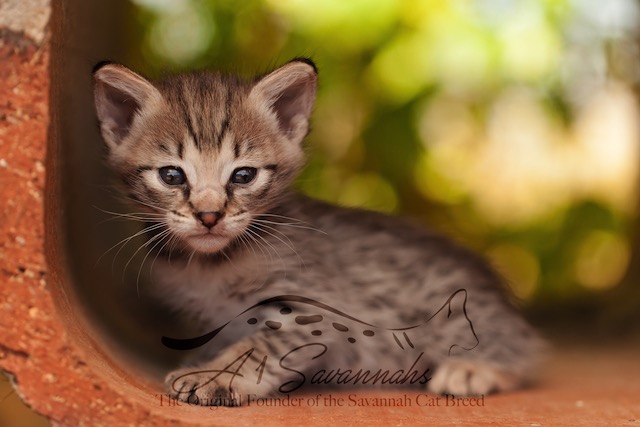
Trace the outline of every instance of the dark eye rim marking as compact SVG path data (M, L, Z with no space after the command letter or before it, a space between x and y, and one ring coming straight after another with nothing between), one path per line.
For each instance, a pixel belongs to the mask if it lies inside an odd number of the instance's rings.
M172 187L184 185L187 182L186 175L183 170L179 167L175 166L165 166L158 169L158 174L163 183L167 185ZM172 181L168 173L175 170L176 174L173 176L176 177L176 181Z
M257 176L258 169L254 167L239 167L234 170L231 175L230 182L236 185L245 185L249 184L254 181ZM238 178L240 172L246 172L249 174L244 178Z

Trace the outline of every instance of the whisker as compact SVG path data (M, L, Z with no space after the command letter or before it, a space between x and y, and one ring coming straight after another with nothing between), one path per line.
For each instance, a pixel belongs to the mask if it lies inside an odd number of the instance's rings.
M250 245L250 241L248 242L246 241L247 237L243 234L239 234L241 235L237 236L238 239L243 245L247 250L251 250L252 254L253 252L254 257L257 257L257 253L256 253L254 248Z
M160 233L153 236L145 243L141 245L140 246L133 254L129 259L125 266L123 270L122 277L123 282L124 280L125 273L128 268L128 267L135 257L143 248L147 247L158 239L170 232L169 230L164 230L160 232Z
M258 247L262 253L265 260L267 255L269 256L269 264L273 264L273 257L271 253L267 247L257 239L257 237L261 237L254 231L249 228L248 228L244 231L248 232L247 237L251 239L251 241L255 242ZM266 254L265 252L266 249Z
M169 254L168 257L168 261L171 266L171 259L172 253L175 248L176 244L178 243L180 239L176 236L175 236L168 250Z
M151 226L145 228L127 239L125 243L121 245L119 249L116 252L113 258L112 263L112 273L115 268L115 263L120 253L124 248L127 243L133 239L143 235L149 232L154 231L166 226L164 223L158 223Z
M295 218L279 214L267 213L262 213L255 216L258 218L263 217L269 217L280 218L296 222L297 223L303 223L310 224L306 221Z
M139 282L142 270L146 260L150 254L166 237L171 235L171 230L165 230L157 235L163 237L158 238L156 243L148 250L141 263L138 272L136 279L136 289L138 298L140 298L139 287Z
M104 213L120 217L122 216L127 217L133 217L135 218L143 216L147 216L151 217L152 216L162 217L166 214L157 213L153 212L117 212L104 209L92 204L92 207Z
M239 273L241 273L241 271L228 255L226 254L224 249L221 249L220 252L227 260L231 265L234 270ZM226 293L229 285L225 282L227 281L222 281L221 292Z
M310 222L306 221L296 218L284 215L279 214L267 213L263 213L255 216L252 220L256 220L267 221L263 217L273 218L275 222L275 220L280 219L284 219L293 222L287 224L291 226L295 225L299 227L309 227L309 229L317 231L322 233L327 235L327 233L320 229L312 226ZM285 223L277 222L280 224L284 224Z
M281 231L276 229L276 228L266 224L256 223L250 224L257 229L266 233L277 239L293 252L297 252L293 246L293 244L289 238L285 233ZM277 236L269 232L269 230L276 232L283 236L288 241L286 242Z
M175 235L171 235L170 237L161 248L157 251L155 256L150 266L149 270L149 274L152 275L152 271L155 263L159 255L164 249L168 244L169 246L169 253L168 260L170 264L170 262L171 246L170 246L173 241L177 238Z
M105 251L97 260L95 265L97 266L98 264L105 255L120 245L122 245L121 249L125 245L131 240L149 231L151 231L161 227L165 224L162 223L157 223L146 227L132 235L121 240L117 243ZM117 256L120 251L120 249L114 257L114 261Z
M142 223L151 222L156 222L161 221L164 217L164 215L156 217L147 217L128 215L120 215L105 219L96 224L98 225L112 221L125 221L144 222Z
M187 269L188 269L192 260L192 259L194 256L196 252L196 250L194 249L188 259L187 265Z
M154 205L140 200L134 199L128 196L122 196L124 199L135 203L150 207L150 208L161 211L166 212L171 212L171 210L166 208Z
M143 219L147 219L156 220L160 218L163 218L167 215L159 213L139 212L128 212L126 213L114 212L97 208L99 210L112 216L116 218L122 218Z
M320 229L309 226L300 225L296 223L286 223L282 222L272 221L261 219L258 217L251 220L253 221L264 224L282 225L282 226L301 229L305 229L318 232L323 234L328 235L328 233Z
M249 285L253 289L258 290L262 288L266 284L267 280L267 275L254 275L254 277ZM251 244L254 240L251 240L251 236L248 236L244 234L239 234L238 238L245 248L249 249L253 254L253 256L257 258L257 254L254 248ZM254 288L258 281L261 276L262 280L261 284ZM267 260L263 250L259 247L262 253L263 259Z
M273 237L279 241L293 252L297 256L300 261L302 266L307 267L303 259L299 253L294 247L293 244L287 235L280 231L270 226L263 224L262 225L252 224L252 225L260 230L265 233ZM287 239L288 243L281 238L267 230L269 229L275 232L279 233Z
M276 247L263 236L258 233L254 230L251 231L266 244L271 248L272 248L274 252L278 257L279 258L283 268L284 273L286 278L286 265ZM250 227L246 229L250 231ZM267 234L271 234L269 233L267 232ZM261 231L265 232L264 230Z

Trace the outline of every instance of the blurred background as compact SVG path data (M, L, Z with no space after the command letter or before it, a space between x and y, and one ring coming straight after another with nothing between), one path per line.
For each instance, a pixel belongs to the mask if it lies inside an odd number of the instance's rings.
M53 35L53 46L63 46L55 61L53 80L61 89L51 102L65 142L60 154L64 171L62 192L75 293L87 306L83 309L105 333L105 346L115 347L160 376L175 355L159 344L159 335L185 335L176 319L156 308L150 288L137 277L142 268L125 266L140 244L127 245L121 254L107 249L136 231L112 220L103 210L119 210L105 165L93 109L90 69L104 58L119 61L150 77L195 68L211 68L253 77L299 56L310 56L320 68L320 88L308 143L309 165L297 184L302 191L328 201L411 217L445 232L458 241L484 254L503 273L530 319L557 343L579 339L597 347L605 342L637 338L640 333L640 134L638 96L640 92L640 4L633 0L332 0L314 1L292 0L76 0L54 3L54 15L63 20L65 31ZM6 417L19 401L4 378L0 380L0 425L11 425ZM32 425L47 424L39 418Z
M403 0L325 0L318 2L295 0L203 1L191 0L134 0L129 64L155 78L162 72L206 67L249 75L267 71L297 56L310 56L320 70L320 89L309 142L310 165L297 184L302 191L332 202L410 216L429 223L489 257L509 280L514 292L542 323L547 317L588 320L607 331L636 318L640 307L634 253L640 249L637 222L640 153L637 94L640 87L640 5L634 0L479 0L475 1Z

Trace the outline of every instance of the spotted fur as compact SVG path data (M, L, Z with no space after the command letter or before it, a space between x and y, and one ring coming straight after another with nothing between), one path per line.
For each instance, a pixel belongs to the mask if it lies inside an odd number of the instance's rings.
M415 356L396 347L388 333L351 343L333 329L323 336L323 344L332 350L321 357L304 359L294 372L278 368L277 356L307 345L315 338L300 325L279 329L268 323L230 322L252 306L267 320L283 305L259 305L261 301L288 294L321 302L336 311L389 331L434 319L426 331L405 335L431 373L424 387L436 393L470 395L515 389L529 381L542 342L509 302L501 279L481 258L433 232L396 218L368 211L336 207L298 194L290 187L304 163L303 139L306 135L317 84L317 70L309 60L295 60L252 82L219 73L201 72L180 75L155 83L118 64L102 64L94 73L96 107L111 166L122 178L125 190L154 220L149 232L153 250L159 254L154 272L155 294L201 325L203 333L226 325L225 333L190 354L185 366L167 375L167 387L177 399L196 399L200 404L231 405L235 397L250 394L266 396L283 391L281 387L303 374L336 367L351 369L385 367L408 368ZM250 351L247 362L264 369L259 381L248 374L231 382L211 375ZM450 298L464 290L464 316L436 316ZM451 343L468 342L470 324L476 341L469 351L451 354ZM159 169L170 167L185 183L168 185L160 176ZM234 182L233 175L244 168L243 177L256 175L247 183Z

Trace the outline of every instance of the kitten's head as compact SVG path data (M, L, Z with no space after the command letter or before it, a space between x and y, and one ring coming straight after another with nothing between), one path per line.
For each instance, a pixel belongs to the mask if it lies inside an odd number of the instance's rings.
M268 210L285 193L304 163L302 142L308 131L308 124L315 97L318 74L312 62L305 60L295 60L255 81L243 81L232 76L203 72L175 76L161 82L151 82L123 66L115 64L100 64L94 72L95 104L103 138L107 146L109 163L124 180L130 197L139 203L141 209L154 214L188 247L204 253L218 252L246 230L252 218Z

